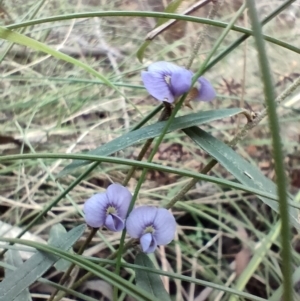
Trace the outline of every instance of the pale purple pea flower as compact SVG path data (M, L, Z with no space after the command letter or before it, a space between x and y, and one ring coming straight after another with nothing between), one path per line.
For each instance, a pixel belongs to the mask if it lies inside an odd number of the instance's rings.
M132 196L129 190L125 187L119 184L111 184L104 193L99 193L94 195L85 202L83 210L85 214L85 221L90 227L97 228L104 226L110 230L115 232L123 230L125 225L125 220L126 216Z
M149 94L158 100L170 103L173 103L176 98L189 91L191 87L193 74L192 72L184 68L168 62L160 61L151 64L148 68L148 71L142 71L141 75L143 83ZM188 96L189 100L211 101L217 96L214 89L208 80L203 77L199 77L193 88Z
M143 252L148 253L153 253L158 245L165 245L171 242L174 238L175 233L176 229L176 222L174 216L166 209L147 206L142 206L132 210L126 221L126 229L128 234L133 238L139 239Z

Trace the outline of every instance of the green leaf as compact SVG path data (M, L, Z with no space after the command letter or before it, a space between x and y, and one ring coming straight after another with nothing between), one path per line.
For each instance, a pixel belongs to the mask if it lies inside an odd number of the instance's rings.
M5 262L10 265L16 268L16 270L23 265L23 261L18 251L16 250L11 250L13 249L9 250L5 253ZM31 296L29 291L28 288L24 289L13 301L32 301ZM10 269L5 269L5 277L7 277L13 273L13 272L15 272Z
M60 223L53 225L50 230L48 244L53 244L53 242L57 241L63 235L67 233L66 228L65 230L64 226ZM59 271L67 271L70 265L70 262L66 260L62 259L60 259L55 263L54 267ZM71 247L69 251L73 253L73 249Z
M145 51L152 41L148 40L146 40L140 47L137 52L137 56L138 60L142 63L143 57L144 57L144 53ZM165 8L164 12L167 13L174 13L182 2L182 0L174 0ZM157 22L154 28L156 28L161 25L170 20L166 19L167 18L158 18Z
M29 259L24 263L15 271L9 274L0 284L0 300L13 300L22 292L26 289L46 272L55 262L59 260L59 257L42 252L38 252ZM61 249L66 250L70 249L73 244L81 237L86 227L85 225L80 225L57 239L53 241L52 245Z
M165 289L162 281L160 277L160 275L156 274L146 271L140 269L136 269L135 272L136 276L135 277L137 287L141 288L157 298L162 301L169 301L171 300L169 295ZM155 268L152 262L147 255L143 253L138 253L135 259L135 264L139 266L150 268L154 269Z
M212 136L208 133L196 127L191 127L183 130L193 141L214 158L241 183L250 187L277 195L277 190L276 185L269 179L264 176L259 169L249 163L228 146ZM289 212L293 225L300 230L300 225L298 219L298 210L290 206ZM261 196L258 196L264 203L271 207L274 211L279 212L278 202L277 202Z
M138 130L130 132L119 137L87 153L91 155L106 156L110 155L114 153L132 145L140 142L147 139L152 138L159 136L165 125L166 121L161 122L148 126L144 127ZM175 118L168 130L170 132L188 127L195 125L199 125L207 123L221 118L230 117L243 112L243 110L238 108L233 109L213 110L190 114L185 116ZM58 175L58 178L66 175L71 173L75 169L80 167L92 163L88 161L77 160L66 166Z

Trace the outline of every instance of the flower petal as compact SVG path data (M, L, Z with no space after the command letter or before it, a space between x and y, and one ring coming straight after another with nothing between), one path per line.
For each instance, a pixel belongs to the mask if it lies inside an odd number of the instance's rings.
M164 75L159 73L147 71L142 71L141 75L143 83L149 94L155 98L160 101L165 101L171 103L175 102L174 101L174 97L171 92L170 88L167 83Z
M193 76L192 72L183 68L179 71L181 72L174 72L171 76L171 90L174 96L177 97L185 93L190 89L192 81L192 76Z
M124 221L118 216L114 214L109 214L108 216L107 214L104 225L110 230L115 232L122 231L124 228Z
M120 217L121 219L125 219L128 210L132 197L132 195L130 191L125 187L121 185L116 183L117 184L112 184L108 187L106 192L108 200L110 205L114 206L117 211L116 215Z
M201 85L198 95L197 100L205 101L208 102L214 100L216 97L216 93L213 87L209 81L203 77L199 77L198 81Z
M141 238L141 237L144 233L145 228L152 225L155 219L156 214L158 209L154 207L146 206L142 206L132 210L132 211L129 215L126 221L126 229L129 235L133 238Z
M154 223L155 232L154 233L154 237L156 240L158 245L165 245L169 243L174 239L176 228L176 222L174 217L171 213L171 212L164 208L158 208L158 211L155 218Z
M87 224L91 227L96 228L98 228L104 225L106 214L106 209L108 205L108 199L106 193L99 193L94 195L85 202L83 210L85 214L85 220Z
M141 236L143 237L140 238L140 242L143 252L148 253L153 253L155 250L157 246L156 240L155 239L151 233L147 233Z
M187 70L185 68L178 66L175 64L163 61L157 61L159 62L152 63L152 64L148 66L148 71L155 73L159 73L163 75L170 75L173 73L179 73L183 70Z

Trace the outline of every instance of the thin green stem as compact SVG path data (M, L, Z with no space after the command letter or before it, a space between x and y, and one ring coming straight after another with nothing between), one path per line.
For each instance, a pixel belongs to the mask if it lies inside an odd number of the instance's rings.
M8 155L4 157L0 157L0 162L16 160L32 159L41 158L47 159L51 158L60 159L74 159L87 160L94 161L98 163L102 162L113 163L121 165L135 166L140 168L144 168L178 175L193 178L197 178L198 180L202 180L217 184L223 186L248 192L261 196L265 197L272 200L278 201L277 197L270 193L234 182L223 179L217 177L205 175L198 172L188 171L152 163L146 162L142 162L129 159L122 159L114 157L98 156L93 156L81 154L57 154L41 153L39 154ZM293 207L300 208L300 205L295 202L288 203Z
M229 25L225 22L211 20L204 18L183 15L170 13L147 12L139 11L104 11L99 12L77 13L75 14L61 15L44 18L23 22L16 24L9 25L3 28L14 29L38 24L82 18L103 17L111 17L113 16L118 17L122 17L126 16L131 17L150 17L180 20L197 23L206 24L218 27L225 28ZM293 51L293 52L300 53L300 49L296 47L267 35L263 35L264 39L270 42ZM233 26L232 30L245 34L239 42L232 48L230 47L224 56L230 52L243 41L253 34L253 32L246 28L238 26ZM277 9L275 15L274 12L266 18L266 22L270 20L276 15L282 11ZM296 0L290 0L285 2L289 4ZM284 7L282 10L286 7L285 3L280 7Z
M258 52L258 57L264 85L264 91L266 102L272 139L273 153L279 201L279 210L282 224L281 227L282 257L283 261L282 265L283 283L284 293L282 298L286 301L293 301L292 269L291 266L292 262L291 249L290 245L291 239L289 217L289 209L287 195L285 170L284 165L284 159L281 142L279 120L276 111L275 93L267 54L265 48L262 32L257 13L254 0L248 0L246 1L252 23L254 36Z
M215 59L208 64L204 70L204 72L210 69L225 57L230 53L245 40L251 36L248 34L244 34L243 36L239 38L218 55ZM284 10L296 0L287 0L276 9L273 11L261 21L262 26L263 26L269 22Z
M156 142L152 151L151 152L147 161L150 164L152 160L157 151L159 146L162 141L175 117L183 102L187 94L184 94L176 105L171 115ZM127 217L133 208L135 203L141 187L145 179L148 169L144 168L141 176L138 182L135 190L129 207L128 210ZM116 261L116 268L115 272L118 276L119 275L121 267L121 262L123 251L123 247L125 239L126 233L126 229L124 229L121 236L120 243L119 252ZM119 288L115 287L113 293L113 300L117 301L118 293L118 289ZM164 116L164 114L161 115Z
M154 138L149 138L144 144L137 158L137 161L141 161L154 140ZM165 107L160 116L158 120L158 122L161 121L168 119L172 111L172 105L167 103L164 103ZM123 186L126 186L134 173L136 169L137 168L133 166L129 171L126 177L123 182Z
M195 75L195 79L196 79L204 73L210 60L213 56L225 38L228 34L230 30L234 27L234 24L239 17L243 12L245 8L245 4L240 7L240 8L233 19L230 21L225 29L217 40L214 46L205 59L203 63L196 74Z

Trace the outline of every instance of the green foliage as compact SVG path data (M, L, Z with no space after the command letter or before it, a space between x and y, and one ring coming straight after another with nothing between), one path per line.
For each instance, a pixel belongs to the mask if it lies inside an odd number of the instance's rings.
M162 301L169 301L171 300L169 295L166 291L159 275L139 269L135 270L136 276L136 285L141 288L148 292ZM148 256L143 253L138 253L136 256L135 260L135 264L140 267L154 268L154 266L152 262L149 258Z
M103 145L87 153L88 155L105 156L110 155L126 148L132 145L143 141L147 139L152 138L159 136L162 130L167 122L163 121L149 126L144 127L138 130L133 131L123 135L118 138ZM191 114L184 116L176 118L167 131L170 132L194 125L199 125L207 123L211 121L227 117L233 116L244 111L240 109L226 109L224 110L216 110L198 113ZM85 165L91 163L86 161L76 161L65 167L59 174L58 177L62 177L68 174L77 168Z
M4 39L10 42L17 43L31 48L32 49L46 53L58 59L63 60L72 64L75 66L79 66L88 72L92 74L97 78L98 78L104 83L119 92L118 88L114 86L111 82L98 72L86 64L67 55L55 50L48 46L35 40L13 31L0 27L0 38Z
M259 169L249 163L229 147L221 141L215 138L208 133L196 127L193 127L184 129L184 132L197 144L214 158L240 182L247 186L266 191L276 194L277 188L274 183L263 175ZM297 209L291 207L289 210L291 220L294 226L299 229L300 227L298 220L298 216ZM269 199L260 196L260 199L273 209L274 211L279 212L279 208L278 203Z
M177 300L193 300L207 292L207 300L291 300L299 297L293 287L299 280L299 268L293 274L292 267L300 265L300 256L291 247L291 241L297 246L297 235L292 237L291 226L299 230L299 194L294 198L290 183L286 180L288 164L294 165L289 171L297 168L297 139L299 124L297 97L280 105L300 84L299 78L285 90L286 84L298 76L299 49L296 31L276 27L276 22L288 14L293 0L283 2L260 21L254 0L245 1L253 30L246 28L247 18L242 5L235 13L223 7L225 14L215 20L175 13L183 0L174 0L161 12L146 11L138 8L134 11L112 10L108 0L105 9L85 11L85 0L79 14L69 3L61 4L49 14L43 0L32 6L26 3L21 5L22 18L16 15L0 27L0 38L5 42L0 60L3 73L1 85L2 108L0 144L12 143L20 154L12 154L6 150L1 154L0 182L5 184L0 189L0 199L4 209L0 219L18 231L10 238L6 238L6 230L0 233L0 241L19 245L9 246L4 258L5 276L0 285L0 300L31 301L29 286L36 282L46 283L59 290L49 299L57 301L67 294L89 301L97 300L76 290L92 276L100 279L115 289L110 299L123 301L128 295L138 300L171 300L160 278L167 277ZM77 240L84 235L85 225L75 227L82 218L82 202L93 194L106 187L109 182L122 182L128 172L130 166L133 175L128 185L133 194L130 210L137 204L169 207L179 223L175 242L159 250L151 259L138 251L133 240L126 241L126 230L119 236L99 230L97 234L101 239L91 242L99 247L100 260L82 255L93 235L72 248ZM186 95L179 99L171 110L169 120L157 122L156 114L163 108L163 103L155 107L139 84L141 67L136 60L136 53L139 61L184 60L190 55L201 25L207 25L208 31L192 66L197 76L204 74L211 78L219 94L213 105L203 103L192 114L180 107ZM170 20L186 21L190 26L184 38L167 43L161 35L154 43L145 40L146 32L142 25L148 18L157 18L156 27ZM82 269L71 288L62 281L55 283L41 277L54 265L60 271L67 271L71 262ZM49 237L47 246L18 237L33 233ZM250 254L241 270L231 271L232 263L239 264L239 247ZM56 29L67 27L68 31L63 42L58 39L57 51L52 44ZM23 245L37 248L36 253L23 263L20 254ZM87 41L96 41L100 55L85 54ZM76 55L63 53L65 44L80 50ZM144 158L138 156L140 146L148 140L149 144ZM25 54L12 52L19 45L26 46ZM228 146L227 141L238 136L238 145ZM79 27L80 36L74 41L70 37ZM162 265L172 268L172 272L160 270ZM260 164L273 172L266 175ZM87 165L87 169L78 176L72 177ZM259 285L252 291L253 278ZM269 123L259 121L267 115ZM259 113L251 119L251 110ZM247 118L247 124L243 124L243 113ZM290 179L297 182L297 174ZM240 45L249 38L247 45ZM278 79L281 75L283 84Z

